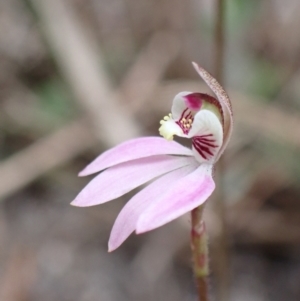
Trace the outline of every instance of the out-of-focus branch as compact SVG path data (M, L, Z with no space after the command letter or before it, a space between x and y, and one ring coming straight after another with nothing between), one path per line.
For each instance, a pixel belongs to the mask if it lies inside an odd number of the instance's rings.
M55 60L64 78L71 88L71 90L78 101L87 112L94 127L96 135L103 140L109 145L113 145L127 139L138 135L138 127L130 115L125 106L121 106L118 96L115 92L114 94L104 70L104 62L100 50L96 48L96 44L91 42L90 34L80 22L80 18L77 18L73 8L67 1L53 0L29 0L37 14L49 46L52 51Z
M67 125L56 132L46 137L39 140L30 146L9 158L0 164L0 199L25 186L46 172L72 159L77 156L88 148L92 147L97 141L86 124L81 121L76 121Z
M176 35L173 33L166 31L162 31L153 35L149 42L137 58L134 64L122 82L119 90L129 103L134 112L138 111L150 97L156 87L161 80L168 65L173 61L180 51L180 44Z
M123 89L132 93L129 107L134 108L139 100L142 103L149 98L149 95L158 84L166 68L178 51L178 45L174 36L167 32L155 34L131 68L125 76L119 92L113 92L103 71L103 66L96 67L100 53L96 54L93 47L84 34L81 26L73 15L71 8L67 10L61 2L55 0L50 3L44 0L40 1L30 0L43 20L43 24L48 42L53 48L54 57L62 70L62 74L69 84L77 99L83 106L90 117L95 131L106 145L113 145L127 138L138 134L137 127L124 107L121 107L118 97ZM56 132L38 141L28 148L0 163L0 176L3 180L0 184L0 199L25 186L46 172L72 159L97 143L90 127L80 121L75 121ZM168 40L170 49L163 49L160 43L162 39ZM147 71L147 63L152 65L149 77ZM147 73L149 80L144 84L143 80ZM144 93L136 92L141 90L142 85L145 89Z
M224 180L225 170L224 155L219 161L217 165L216 179L217 185L212 204L220 224L219 230L211 244L212 268L214 272L216 280L216 295L218 300L223 301L229 300L230 273L229 254L229 248L227 228L226 214ZM214 70L214 74L217 80L224 86L224 61L225 39L225 9L226 7L225 0L216 0L215 16L214 49L215 54L214 59L215 66Z
M224 74L223 70L224 66L224 60L225 38L225 1L223 0L217 0L215 4L216 6L215 12L215 16L214 45L214 75L221 84L223 84L224 80Z

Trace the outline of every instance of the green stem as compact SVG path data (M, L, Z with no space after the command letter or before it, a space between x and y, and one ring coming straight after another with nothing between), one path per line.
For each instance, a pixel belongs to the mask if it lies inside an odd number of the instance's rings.
M217 165L216 180L218 184L215 194L214 210L220 223L220 230L217 236L212 241L211 252L212 260L212 267L216 280L217 287L216 294L217 300L221 301L225 301L229 300L229 288L230 284L229 269L229 251L226 219L225 218L226 212L224 192L223 176L225 173L224 154ZM214 73L218 81L224 86L224 60L226 21L225 23L226 11L226 0L216 0L215 15L214 47L215 53L214 60L215 64Z
M215 26L214 39L215 39L214 43L215 57L214 55L215 67L214 74L219 83L224 84L223 75L224 58L225 40L225 2L224 0L217 0L216 5Z
M199 301L208 301L208 277L209 273L208 254L208 247L207 236L204 222L202 217L203 215L204 206L202 205L192 210L191 215L192 219L191 240L191 246L193 257L193 262L194 274L196 282Z

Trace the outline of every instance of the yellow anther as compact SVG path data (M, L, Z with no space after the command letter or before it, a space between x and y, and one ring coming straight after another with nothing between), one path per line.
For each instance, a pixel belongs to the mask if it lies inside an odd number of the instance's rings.
M163 121L162 119L160 122L161 125L165 123L164 119Z
M166 121L170 119L170 117L169 116L165 116L163 119Z
M191 123L192 123L192 119L188 119L188 122Z
M184 118L181 119L183 120L181 121L186 122L186 119Z
M186 124L185 127L190 128L192 126L190 124Z

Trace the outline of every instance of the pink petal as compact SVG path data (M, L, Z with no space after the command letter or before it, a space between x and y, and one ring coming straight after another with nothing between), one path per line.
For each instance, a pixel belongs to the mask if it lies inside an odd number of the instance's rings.
M201 77L216 95L222 108L224 121L224 135L223 144L216 159L216 162L225 149L229 141L232 131L233 126L232 109L231 102L227 94L223 88L212 75L202 68L197 64L193 62L193 65L195 69Z
M117 218L113 226L108 244L110 252L114 250L120 246L129 236L135 229L137 221L141 213L155 200L163 194L170 185L174 184L181 178L185 176L195 170L199 166L197 163L192 165L186 166L166 174L153 182L134 196L123 208Z
M78 174L81 176L84 176L92 174L100 171L107 168L124 162L141 158L149 157L155 155L160 155L165 154L176 155L193 156L192 151L185 147L174 141L168 141L160 137L145 137L143 138L139 138L127 141L105 152L99 156L82 171Z
M187 165L193 164L196 160L192 157L179 157L173 156L162 155L158 156L154 156L123 163L108 169L97 176L83 189L71 204L77 206L82 207L91 206L104 203L121 196L135 188L163 174Z
M212 178L212 165L207 164L203 164L190 174L178 181L171 189L167 190L165 194L151 204L142 214L139 218L136 229L137 234L152 230L165 224L188 212L204 203L214 190L215 184Z

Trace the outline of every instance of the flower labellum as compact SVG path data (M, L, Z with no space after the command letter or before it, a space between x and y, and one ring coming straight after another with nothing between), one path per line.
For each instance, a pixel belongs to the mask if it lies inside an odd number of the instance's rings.
M194 68L218 98L205 94L196 92L182 92L176 95L172 103L171 113L163 118L160 123L159 134L164 137L144 137L127 141L103 153L85 168L79 175L84 176L100 172L79 194L71 204L75 206L83 207L101 204L117 198L146 183L150 182L147 186L131 198L121 211L116 220L112 229L109 241L109 251L115 250L127 239L132 232L141 233L152 230L169 222L203 204L214 190L215 186L212 176L213 167L223 152L229 140L232 130L232 110L229 98L224 90L216 80L206 71L193 62ZM174 135L185 138L191 139L192 149L187 148L172 140Z

